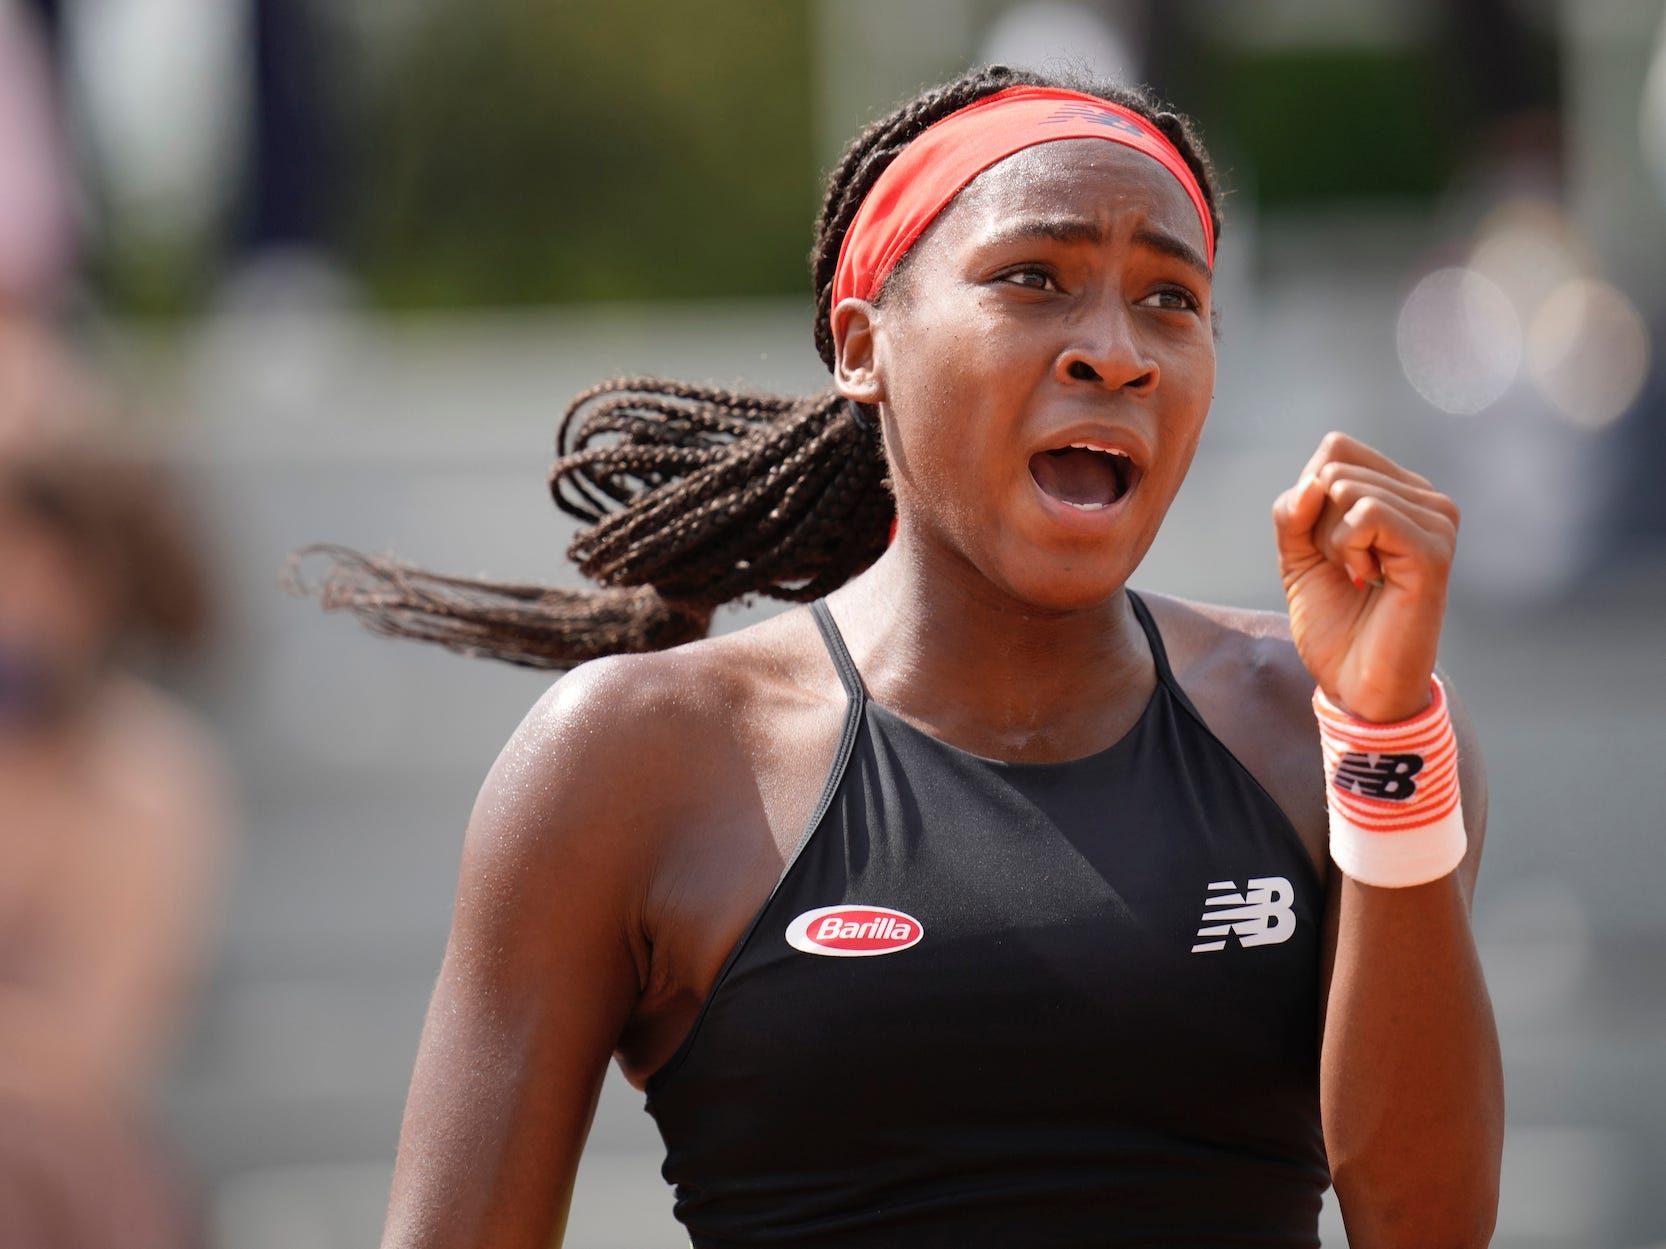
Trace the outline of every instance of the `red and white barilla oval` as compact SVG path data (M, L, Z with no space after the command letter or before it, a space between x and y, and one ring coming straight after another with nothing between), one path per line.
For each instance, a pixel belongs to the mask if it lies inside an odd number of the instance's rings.
M786 930L786 940L793 948L812 954L841 957L863 957L894 953L918 944L923 935L923 927L917 919L903 912L887 908L855 904L844 904L806 911L795 918Z

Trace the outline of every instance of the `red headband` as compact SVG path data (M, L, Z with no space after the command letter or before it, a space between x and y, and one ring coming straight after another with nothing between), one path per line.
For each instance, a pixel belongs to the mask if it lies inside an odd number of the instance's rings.
M1125 145L1154 158L1183 185L1201 220L1209 264L1214 262L1214 235L1208 206L1198 182L1174 145L1153 125L1137 113L1094 96L1053 88L1018 86L995 93L949 115L912 140L880 176L861 205L843 240L831 294L831 307L848 297L871 299L889 273L948 204L978 174L1020 150L1051 141L1097 137Z

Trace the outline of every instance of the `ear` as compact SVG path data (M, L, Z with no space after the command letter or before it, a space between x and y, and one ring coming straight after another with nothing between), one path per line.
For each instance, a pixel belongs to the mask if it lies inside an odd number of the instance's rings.
M867 301L848 297L831 310L830 324L835 356L833 374L835 389L844 397L863 404L878 405L886 396L879 359L878 342L879 308Z

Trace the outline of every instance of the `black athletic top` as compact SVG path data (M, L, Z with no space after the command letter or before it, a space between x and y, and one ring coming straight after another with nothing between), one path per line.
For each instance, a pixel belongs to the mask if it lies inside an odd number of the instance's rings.
M663 1171L696 1249L738 1246L1097 1248L1109 1246L1316 1246L1320 1196L1328 1181L1318 1108L1318 958L1321 881L1283 812L1209 729L1175 682L1149 611L1130 595L1155 657L1158 685L1135 727L1112 747L1073 762L1018 765L985 759L938 740L870 701L825 605L813 610L850 699L844 731L815 815L784 875L723 968L688 1040L647 1085L649 1107L668 1149Z

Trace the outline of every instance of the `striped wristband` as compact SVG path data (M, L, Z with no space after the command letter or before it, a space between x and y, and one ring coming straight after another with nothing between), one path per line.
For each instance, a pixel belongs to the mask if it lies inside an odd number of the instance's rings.
M1319 725L1326 773L1332 858L1344 873L1368 885L1403 888L1435 880L1451 872L1461 862L1468 844L1461 811L1456 745L1443 688L1438 678L1433 680L1431 706L1406 722L1381 724L1358 720L1339 709L1316 689L1313 704Z

